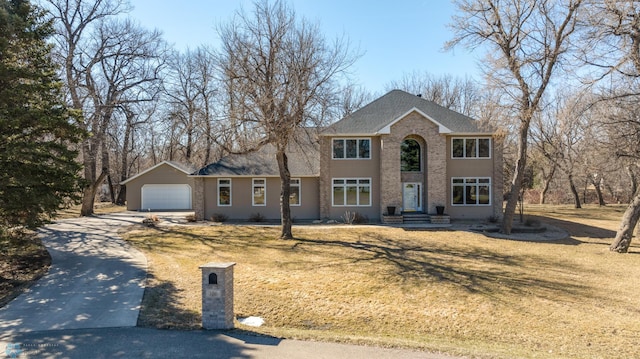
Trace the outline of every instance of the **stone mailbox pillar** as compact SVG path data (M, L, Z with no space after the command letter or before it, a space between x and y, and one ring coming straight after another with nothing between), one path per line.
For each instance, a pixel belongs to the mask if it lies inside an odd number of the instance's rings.
M232 329L234 325L233 290L233 267L236 263L208 263L199 267L202 272L202 325L204 329Z

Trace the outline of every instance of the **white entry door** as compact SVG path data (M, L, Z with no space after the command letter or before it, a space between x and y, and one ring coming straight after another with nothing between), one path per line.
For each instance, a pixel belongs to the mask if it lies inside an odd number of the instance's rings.
M422 211L422 207L421 198L422 196L421 191L422 183L403 183L403 210L408 212L415 211Z

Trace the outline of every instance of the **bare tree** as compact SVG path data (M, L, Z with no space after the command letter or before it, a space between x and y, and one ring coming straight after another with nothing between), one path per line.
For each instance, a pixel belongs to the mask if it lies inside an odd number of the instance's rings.
M190 163L197 163L202 166L208 164L212 159L215 135L220 125L216 115L218 107L217 102L218 88L215 76L214 58L210 50L203 46L193 51L188 50L184 53L173 53L169 62L169 71L165 79L165 96L167 100L167 120L174 122L169 126L176 131L175 141L171 141L171 145L180 147L182 154L180 159ZM178 148L170 149L171 154L177 152Z
M159 72L158 53L163 47L160 33L146 31L129 20L120 21L115 17L129 10L129 4L122 0L73 1L55 0L47 0L55 21L57 30L57 53L63 66L63 77L69 96L71 107L83 114L83 120L78 124L92 135L82 143L82 158L86 183L83 195L81 215L91 215L97 190L109 173L109 154L108 133L113 115L120 107L127 103L151 100L154 96L145 89L146 84L157 81Z
M607 1L588 1L589 16L584 18L589 31L583 43L584 50L583 57L584 61L591 66L593 79L607 81L603 93L605 113L603 119L611 134L611 142L616 145L618 157L624 158L634 166L640 162L640 155L638 151L640 120L637 115L640 95L640 3L631 0ZM635 228L640 217L640 193L636 190L621 220L620 226L610 247L611 251L626 253L629 249Z
M456 4L460 14L454 17L451 26L455 32L455 38L447 43L446 47L450 48L463 43L472 49L484 43L489 45L485 74L504 91L509 105L517 111L518 123L518 149L510 191L504 213L502 232L510 234L526 166L529 131L532 118L539 112L542 99L570 44L569 40L576 28L577 11L581 4L582 0L572 0L561 3L554 0L531 1L527 0L458 0Z
M612 95L603 105L603 121L608 134L611 147L615 148L615 155L627 163L626 167L632 182L632 186L636 186L631 200L622 217L620 225L613 242L610 247L611 251L626 253L630 246L634 231L640 218L640 192L634 182L636 174L634 170L640 162L640 148L638 144L640 140L640 117L638 113L638 96ZM626 93L634 88L624 86L622 90Z
M282 228L281 239L292 239L292 221L289 203L290 191L290 176L287 154L289 143L295 140L300 128L312 125L311 121L330 97L336 97L337 87L335 81L355 60L344 41L329 43L321 36L318 26L297 18L294 11L281 1L270 2L265 0L257 2L251 15L240 10L232 22L220 28L219 33L222 45L219 58L220 67L228 89L230 125L245 126L255 141L254 148L270 144L275 146L281 184L280 200Z
M565 175L568 181L570 191L573 196L575 208L582 208L581 203L575 180L576 173L580 173L578 169L585 160L584 154L589 145L588 141L587 130L591 124L590 102L580 93L574 94L563 91L557 91L554 96L556 100L547 106L544 112L534 118L532 133L532 138L537 150L549 161Z
M479 118L479 108L481 100L480 91L477 85L469 78L461 78L448 75L436 76L427 72L419 72L415 71L410 73L405 73L401 79L397 81L392 81L386 86L387 90L396 89L401 89L410 93L418 94L425 99L432 101L444 107L472 117Z

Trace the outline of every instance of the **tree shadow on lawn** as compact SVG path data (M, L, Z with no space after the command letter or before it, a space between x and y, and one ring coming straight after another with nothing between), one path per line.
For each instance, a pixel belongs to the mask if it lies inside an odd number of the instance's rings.
M548 242L552 243L572 245L579 245L583 244L598 245L605 247L609 247L613 241L616 235L616 231L611 229L594 226L576 222L549 217L536 215L530 217L538 219L543 223L547 223L554 226L562 228L570 234L570 238L565 239L558 241ZM634 236L634 240L631 244L627 254L640 254L640 244L636 235ZM587 241L579 238L590 238L595 240L593 241Z
M554 226L559 227L567 231L573 239L581 243L585 243L572 237L585 237L601 239L613 239L617 233L614 230L570 221L550 217L534 215L536 216L528 216L538 220L543 223L547 223Z
M389 277L391 281L399 279L404 283L420 283L438 282L450 284L462 288L469 293L479 293L493 296L500 293L510 292L516 295L537 295L541 297L584 296L593 295L592 288L581 284L572 279L571 274L577 271L587 273L592 269L584 267L578 268L559 261L555 261L543 256L532 257L510 255L481 248L460 248L440 246L427 247L389 238L373 233L355 241L324 239L313 239L297 238L292 241L255 241L254 231L246 231L238 238L220 238L213 236L204 236L177 228L155 228L163 232L172 233L194 239L214 250L219 250L223 246L230 246L259 249L266 248L284 250L281 264L293 268L309 268L310 262L286 257L286 251L301 252L319 255L328 259L323 263L313 262L313 268L317 269L343 266L345 271L359 270L357 265L367 263L380 263L378 275ZM548 268L553 275L545 276L538 273L541 268ZM345 250L333 251L328 248L340 248ZM567 276L558 275L566 272Z
M168 281L161 281L155 278L154 274L148 273L146 282L147 282L142 300L140 312L136 326L145 327L150 327L160 329L201 329L201 313L193 310L187 310L176 305L181 297L179 289L172 283Z
M558 272L570 274L577 270L588 272L588 268L577 268L542 257L529 258L503 254L480 248L471 248L467 250L445 247L427 247L413 245L371 234L366 240L353 242L327 239L296 239L294 250L313 252L321 251L323 247L340 247L350 250L339 252L348 256L337 258L338 263L326 264L333 266L345 260L350 261L349 265L367 262L379 262L380 275L388 276L390 280L400 277L402 282L420 286L432 282L441 282L462 288L469 293L483 294L493 296L500 293L510 292L518 296L529 296L536 295L547 298L590 295L592 289L569 278L564 279L558 276ZM529 273L527 266L533 266L537 269L547 268L555 274L547 277Z

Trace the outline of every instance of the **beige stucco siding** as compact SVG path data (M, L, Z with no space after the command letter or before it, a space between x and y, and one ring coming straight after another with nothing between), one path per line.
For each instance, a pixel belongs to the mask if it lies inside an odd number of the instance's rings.
M344 216L346 211L353 212L357 212L373 221L377 222L380 217L380 138L375 136L355 136L343 137L338 136L334 137L323 137L321 140L321 167L322 169L320 177L320 201L321 217L325 219L330 219L339 220ZM333 206L332 200L333 188L333 179L371 179L371 204L368 206ZM371 140L370 145L370 159L332 159L332 140L335 138L367 138Z
M231 206L218 205L218 177L205 177L203 181L204 188L203 193L205 213L203 219L210 219L215 214L224 214L231 220L247 220L253 215L258 213L268 220L280 220L280 177L219 177L231 180ZM317 178L302 177L301 182L301 206L291 206L292 217L296 220L314 220L319 218L319 210L318 199L319 195ZM266 180L266 205L254 205L252 196L253 178Z
M141 210L141 198L142 186L146 184L188 184L192 189L192 193L193 195L194 182L192 178L188 177L186 173L177 169L169 164L163 164L154 169L135 178L126 183L127 193L127 210Z
M485 138L488 136L449 136L447 139L447 186L446 190L447 196L446 212L454 218L483 219L490 216L499 215L502 207L501 199L502 195L502 174L501 142L494 139L491 142L491 158L476 158L472 159L452 158L452 147L451 143L453 137L459 138L461 137L476 138L481 137ZM490 205L452 205L452 177L465 178L491 178L491 188L492 196Z

